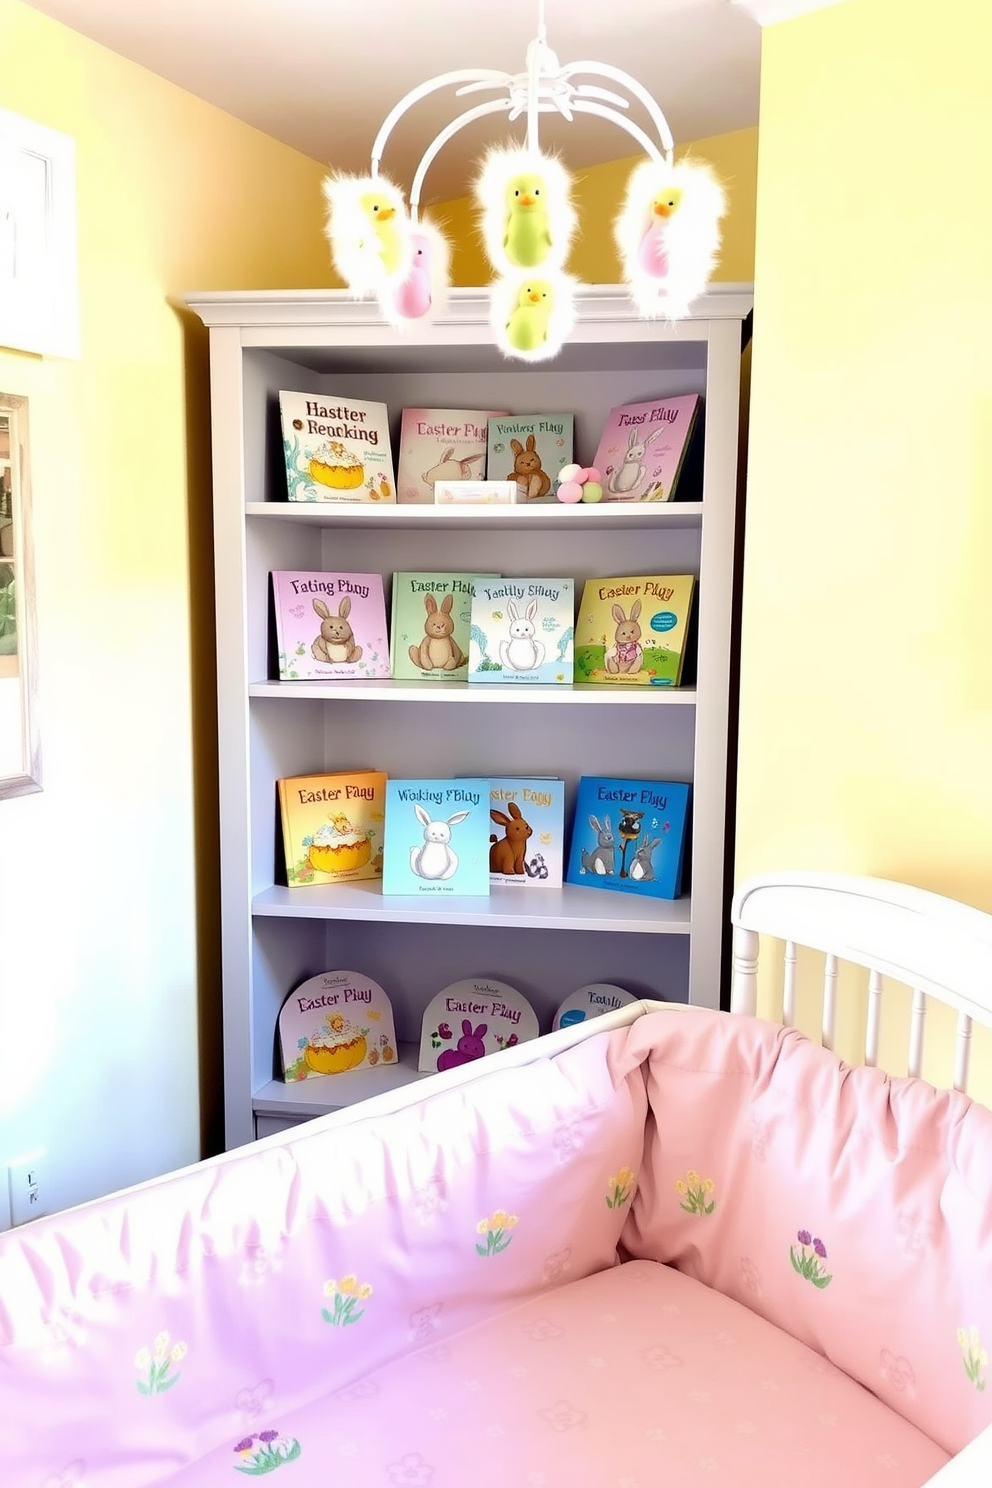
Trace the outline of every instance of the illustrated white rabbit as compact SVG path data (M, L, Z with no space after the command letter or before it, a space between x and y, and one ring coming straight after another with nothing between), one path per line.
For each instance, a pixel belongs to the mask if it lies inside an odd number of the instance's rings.
M451 878L458 868L458 857L450 845L451 837L451 827L463 821L471 814L469 810L457 812L444 821L435 821L421 805L417 804L414 808L417 817L424 829L424 843L410 849L410 866L413 873L427 880L445 880Z
M613 495L624 495L632 493L642 487L646 478L646 470L643 462L649 445L663 432L662 428L657 428L641 441L637 428L632 428L629 433L628 447L624 454L621 466L611 471L607 480L607 488Z
M534 617L537 611L537 601L533 601L528 605L524 616L520 615L515 602L510 600L507 607L510 618L510 639L501 641L499 648L500 659L505 669L522 672L535 670L543 664L545 653L545 644L535 638Z

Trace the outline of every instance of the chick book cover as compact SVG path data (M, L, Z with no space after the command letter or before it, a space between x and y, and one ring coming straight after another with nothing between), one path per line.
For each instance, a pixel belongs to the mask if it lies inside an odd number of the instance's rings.
M279 391L279 405L289 501L297 502L370 502L390 504L395 502L395 483L387 405L383 402L362 401L333 394Z
M331 772L280 778L276 784L281 819L286 879L288 887L329 884L373 878L382 876L387 777L383 771L363 770L351 772Z

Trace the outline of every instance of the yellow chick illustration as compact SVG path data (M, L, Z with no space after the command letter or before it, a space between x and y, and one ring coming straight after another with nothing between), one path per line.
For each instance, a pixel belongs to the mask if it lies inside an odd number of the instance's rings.
M517 266L529 268L539 266L547 257L551 244L547 207L547 192L542 176L530 173L513 176L508 183L506 200L508 214L503 245L508 259Z
M360 197L360 206L370 221L378 244L378 250L387 274L392 275L399 269L403 255L403 240L395 221L396 209L385 196L375 192L367 192Z
M539 349L548 340L548 324L554 301L552 286L545 280L530 280L520 290L515 308L511 312L506 328L507 341L518 351L527 352Z

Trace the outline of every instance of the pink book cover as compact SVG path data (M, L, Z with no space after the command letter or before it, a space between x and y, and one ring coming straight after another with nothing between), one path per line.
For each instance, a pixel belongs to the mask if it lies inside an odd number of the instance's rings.
M434 504L434 483L441 482L483 480L486 476L486 462L489 416L502 411L433 408L404 408L402 412L397 474L397 500L401 503Z
M389 678L390 672L383 581L380 574L278 571L271 575L280 680Z
M601 474L604 501L657 502L673 500L701 403L698 393L615 407L610 413L598 446L594 464Z

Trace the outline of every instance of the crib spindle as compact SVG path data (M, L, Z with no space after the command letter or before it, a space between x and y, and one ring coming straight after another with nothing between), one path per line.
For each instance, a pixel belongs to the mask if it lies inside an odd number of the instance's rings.
M967 1089L971 1051L972 1019L966 1014L959 1012L956 1025L954 1089L962 1093L967 1093Z
M786 941L784 952L783 1026L790 1027L795 1026L796 971L797 967L797 957L796 944L790 941Z
M925 995L921 989L914 989L912 1006L908 1069L909 1076L921 1076L924 1030L926 1011Z
M837 985L837 957L829 953L825 959L821 1032L822 1045L825 1049L833 1050L835 1038L836 995Z
M759 935L753 931L738 927L735 932L733 943L733 973L731 1007L733 1013L754 1016L756 1012L757 994L757 972L759 952Z
M879 1054L880 1032L881 1002L883 984L881 975L874 969L869 972L867 1019L864 1062L867 1067L877 1067Z

